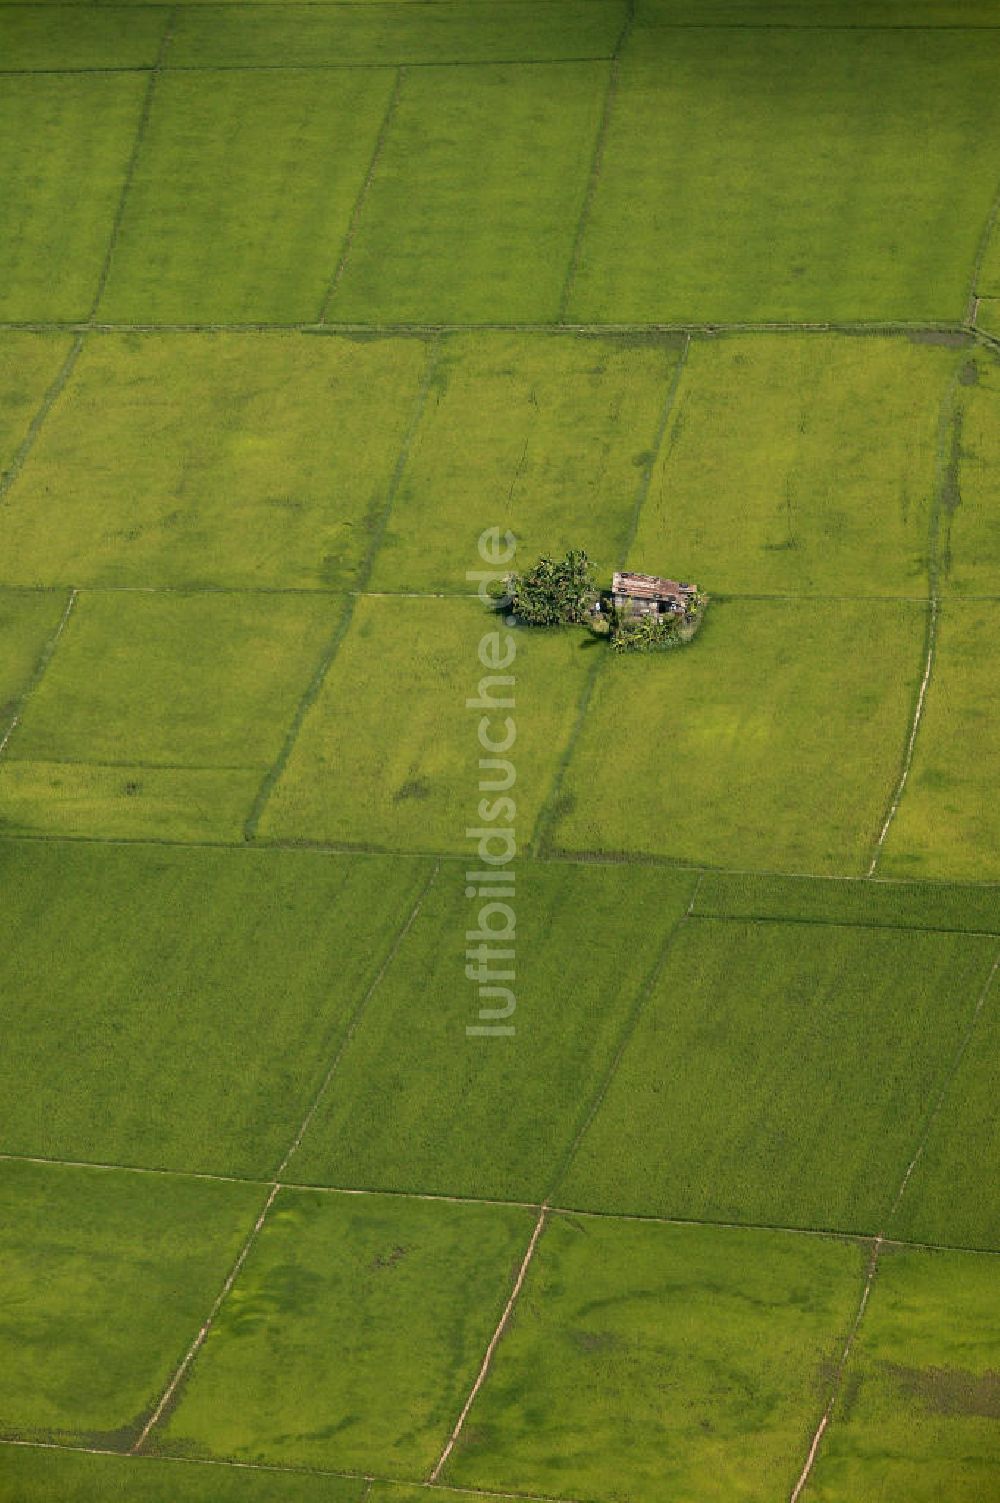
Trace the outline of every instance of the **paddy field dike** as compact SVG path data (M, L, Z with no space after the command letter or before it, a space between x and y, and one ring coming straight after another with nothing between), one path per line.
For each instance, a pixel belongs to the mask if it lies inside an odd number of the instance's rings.
M1000 14L993 0L190 0L175 4L0 2L0 983L5 1023L0 1063L0 1503L489 1503L981 1503L1000 1494L1000 1128L1000 728ZM684 651L619 658L583 633L509 628L476 597L484 540L512 536L520 562L582 546L599 564L693 579L712 596L703 629ZM479 697L513 725L510 825L511 993L501 1028L482 1031L473 944L484 870ZM487 685L492 631L514 683Z

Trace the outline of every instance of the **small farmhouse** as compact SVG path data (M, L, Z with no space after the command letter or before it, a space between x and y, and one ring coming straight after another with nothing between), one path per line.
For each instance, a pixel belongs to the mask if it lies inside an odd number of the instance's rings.
M633 615L675 616L684 614L698 598L697 586L639 573L617 571L613 574L612 593L614 605L619 609L628 608Z

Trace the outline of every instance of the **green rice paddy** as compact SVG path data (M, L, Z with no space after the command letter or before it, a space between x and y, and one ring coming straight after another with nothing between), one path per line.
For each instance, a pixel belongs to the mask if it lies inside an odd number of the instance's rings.
M995 641L1000 590L1000 23L993 0L200 0L0 3L0 982L5 1024L0 1069L0 1503L407 1503L504 1497L598 1503L985 1503L1000 1490L996 1337L1000 891ZM487 535L519 564L583 546L605 584L621 566L695 581L712 597L703 629L684 651L618 659L584 631L529 631L477 600ZM476 978L484 903L504 929L497 974ZM491 864L477 842L509 826L513 862Z

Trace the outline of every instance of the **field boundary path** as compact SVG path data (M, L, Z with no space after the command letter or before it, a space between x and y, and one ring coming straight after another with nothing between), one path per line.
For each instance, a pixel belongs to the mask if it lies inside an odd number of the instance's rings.
M192 64L177 63L164 65L162 72L182 74L221 73L338 73L383 71L389 72L400 67L436 70L459 68L571 66L612 61L612 56L604 52L569 56L424 59L410 58L401 63L395 60L376 60L341 62L312 61L303 63L214 63ZM73 66L69 65L20 69L0 68L0 77L70 76L148 74L155 65L150 64ZM293 0L298 4L315 6L357 3L357 0ZM93 3L110 6L111 0L70 0L70 8L88 8ZM4 10L19 7L26 0L3 0ZM442 3L442 0L424 0L424 3ZM249 7L241 0L241 9Z
M903 758L903 765L888 809L879 832L867 872L869 878L874 876L887 838L906 789L917 739L922 721L927 692L929 688L936 652L939 603L936 593L930 597L925 641L925 656L923 676L920 683Z
M264 1203L204 1321L129 1451L132 1456L140 1453L150 1434L173 1403L180 1388L204 1344L250 1253L283 1186L281 1176L291 1157L297 1150L331 1082L346 1049L372 996L378 988L386 972L418 915L441 867L437 862L420 889L411 910L396 934L372 980L360 998L334 1055L333 1061L278 1167Z
M94 319L105 293L132 184L150 118L157 85L173 35L173 30L179 7L174 6L168 13L155 60L151 68L137 123L136 132L113 219L109 239L90 310L90 320Z
M797 1503L808 1483L825 1434L833 1418L849 1360L866 1311L877 1274L882 1248L889 1242L888 1231L902 1201L913 1174L924 1153L932 1131L969 1047L1000 967L1000 949L995 954L984 983L978 995L969 1020L949 1063L919 1133L914 1150L883 1220L882 1227L873 1241L860 1301L834 1373L827 1402L820 1417L801 1471L789 1498L789 1503Z
M318 323L323 324L328 307L336 292L344 273L368 197L371 189L398 104L406 74L406 65L399 65L396 70L396 74L384 115L378 131L368 169L356 199L337 263L323 296L318 315Z
M702 880L701 875L694 881L689 902L684 913L669 929L646 979L639 987L636 1001L626 1022L614 1054L565 1156L556 1167L552 1189L538 1209L538 1217L509 1298L487 1349L479 1371L456 1423L427 1480L431 1485L438 1480L461 1433L468 1415L487 1377L497 1348L502 1339L515 1308L538 1244L551 1213L551 1200L557 1187L561 1183L602 1103L635 1030L645 1005L678 935L694 909Z
M488 1345L482 1363L454 1427L427 1480L428 1485L436 1483L461 1433L468 1415L488 1374L496 1349L504 1334L522 1289L530 1264L547 1221L549 1209L544 1203L541 1208L525 1253L516 1276L512 1289L497 1326Z
M594 661L584 681L573 725L555 771L551 785L537 816L531 839L532 854L535 858L549 851L549 839L558 816L563 783L585 723L604 655L598 650L594 655ZM640 518L650 487L653 473L660 455L691 345L691 337L687 334L669 381L649 452L641 473L627 535L623 544L618 569L624 569L637 532Z
M693 915L705 874L701 872L694 881L688 905L681 917L670 926L648 973L638 989L635 1002L626 1019L617 1047L597 1088L576 1134L556 1170L548 1199L553 1200L605 1099L651 995L681 932Z
M406 468L412 443L422 419L440 356L440 343L436 338L428 348L425 371L412 408L409 421L387 489L385 502L373 528L370 543L358 571L358 589L346 594L346 602L322 657L294 713L277 759L265 775L243 829L247 841L255 839L259 823L273 791L289 760L308 712L318 698L352 622L357 602L371 577L399 486Z
M940 533L946 490L954 478L952 472L957 466L959 457L956 449L957 395L961 375L957 370L950 380L942 399L939 417L936 474L928 529L927 608L923 672L915 702L899 776L872 852L867 877L874 877L886 841L906 790L936 659L940 605Z
M533 856L540 865L623 866L703 873L729 877L780 878L784 880L851 885L921 888L935 890L971 889L988 892L1000 887L998 878L952 879L791 870L772 867L735 867L700 864L668 854L637 851L551 849ZM247 850L248 839L195 839L147 834L128 836L18 830L0 833L0 843L76 844L125 847L131 846L188 850ZM330 858L387 859L411 861L435 860L455 866L468 863L462 853L420 848L403 848L363 843L348 844L301 838L263 838L253 840L256 850L303 851ZM784 914L718 914L693 914L697 918L722 920L841 925L849 927L998 935L1000 929L968 929L963 926L889 923Z
M69 592L65 607L55 628L42 648L30 678L22 692L15 702L13 716L0 741L0 757L3 753L20 721L24 707L42 679L75 607L79 592L73 587Z
M995 337L956 319L903 321L897 320L773 321L742 322L701 320L672 320L640 323L608 321L520 321L442 322L333 320L173 322L100 320L89 318L72 320L0 320L0 332L77 333L115 334L120 333L257 333L266 334L299 333L315 336L370 334L427 336L444 333L506 332L563 335L621 336L671 334L713 337L729 334L837 334L888 337L954 336L957 341L991 340Z
M976 329L980 297L979 282L1000 214L1000 184L998 184L997 191L987 216L974 259L970 281L966 312L966 322L971 328Z
M21 442L15 451L9 464L0 477L0 506L8 504L6 498L11 488L17 480L47 418L70 379L84 344L84 331L78 331L55 377L46 390Z
M741 1232L765 1232L798 1237L832 1239L866 1245L873 1241L873 1234L834 1227L789 1226L775 1223L737 1222L639 1212L610 1211L558 1204L551 1198L545 1204L550 1220L562 1217ZM543 1205L536 1202L403 1189L329 1185L283 1178L280 1187L286 1191L335 1196L405 1200L540 1212ZM34 1165L246 1185L270 1188L272 1180L205 1171L70 1159L13 1152L0 1152L0 1162L25 1163ZM1000 1258L1000 1248L976 1247L955 1243L930 1243L885 1235L882 1240L885 1246L920 1251L972 1254L988 1258Z
M583 200L576 227L568 265L559 300L557 319L560 324L564 320L579 267L582 248L602 170L607 134L617 98L620 76L620 60L622 51L635 23L637 0L631 0L612 55L602 108L596 131L592 158Z
M297 1477L318 1477L362 1481L371 1486L377 1483L397 1488L419 1488L451 1498L481 1499L488 1503L494 1500L510 1500L514 1503L581 1503L581 1500L520 1491L481 1489L444 1483L417 1482L376 1473L210 1457L199 1457L156 1453L155 1457L141 1452L136 1459L199 1467L226 1468L236 1470ZM132 1454L113 1450L107 1447L8 1437L0 1437L0 1446L31 1450L53 1451L113 1458L126 1463Z
M128 594L194 596L218 595L281 596L346 599L350 597L392 600L477 600L477 592L462 590L407 590L352 588L325 586L233 584L175 584L147 585L107 583L103 582L83 583L77 587L89 594ZM803 592L747 592L721 589L712 596L715 602L749 601L758 602L839 602L912 603L927 606L927 596L906 594ZM70 582L63 580L41 584L25 584L0 580L0 588L26 593L44 594L71 588ZM1000 596L999 592L962 594L962 601L998 601Z

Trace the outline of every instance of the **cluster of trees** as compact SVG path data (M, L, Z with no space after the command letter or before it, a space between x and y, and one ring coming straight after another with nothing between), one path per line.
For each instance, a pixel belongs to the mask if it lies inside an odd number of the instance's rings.
M593 565L583 549L570 549L562 560L542 556L526 574L512 573L507 580L507 594L513 615L526 625L549 626L564 624L586 624L593 605L599 597Z
M615 652L663 650L689 642L700 625L707 597L699 594L689 603L683 615L636 613L630 606L616 607L610 600L602 601L593 564L583 549L570 549L561 560L543 556L526 573L510 573L502 590L496 590L497 601L521 623L532 626L587 625L595 634L606 637Z
M693 613L689 611L685 616L647 614L635 614L626 609L612 609L608 632L611 648L617 652L662 650L675 647L690 639Z

